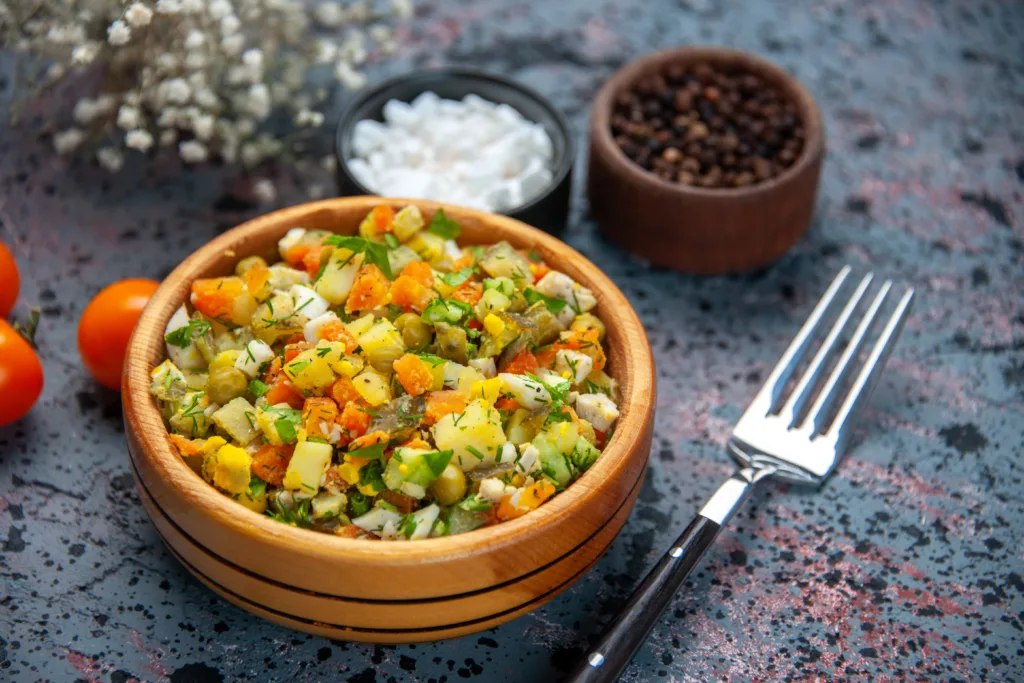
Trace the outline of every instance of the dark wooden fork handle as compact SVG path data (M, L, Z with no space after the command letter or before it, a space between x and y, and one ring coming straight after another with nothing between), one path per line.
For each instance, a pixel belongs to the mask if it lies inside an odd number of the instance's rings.
M563 683L611 683L616 680L648 636L684 581L712 544L724 524L747 496L762 473L746 469L735 474L723 484L667 552L647 575L623 608L607 626L594 646L565 679Z

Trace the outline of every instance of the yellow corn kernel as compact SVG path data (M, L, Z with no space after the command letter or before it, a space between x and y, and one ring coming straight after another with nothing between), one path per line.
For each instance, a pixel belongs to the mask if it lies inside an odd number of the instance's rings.
M371 497L375 496L378 492L372 485L360 485L356 487L360 492L367 496Z
M399 472L404 475L404 474L408 474L408 466L402 463L399 467Z
M487 332L493 336L499 336L505 329L505 323L497 316L492 313L486 316L483 321L483 325Z

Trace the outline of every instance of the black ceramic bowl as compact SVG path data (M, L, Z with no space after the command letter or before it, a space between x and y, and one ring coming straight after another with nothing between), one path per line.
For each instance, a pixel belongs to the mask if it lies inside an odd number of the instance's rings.
M568 215L571 186L571 172L575 157L574 138L567 119L551 102L533 90L503 77L468 68L449 67L440 69L416 71L383 82L362 92L345 110L338 124L335 141L339 190L342 195L371 195L376 194L357 181L348 168L348 160L352 158L352 129L359 120L369 119L383 121L382 110L385 103L393 99L409 103L423 92L432 91L442 98L459 100L471 93L493 102L508 104L529 120L544 126L553 143L552 180L544 190L524 204L502 213L556 235L564 231Z

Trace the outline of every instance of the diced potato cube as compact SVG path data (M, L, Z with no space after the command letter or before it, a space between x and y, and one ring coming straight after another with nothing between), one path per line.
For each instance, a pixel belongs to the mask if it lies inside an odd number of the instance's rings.
M328 493L321 493L314 497L311 502L312 513L315 519L329 519L336 518L342 515L347 504L347 496L343 493L332 494Z
M184 397L188 389L185 377L179 368L170 360L166 360L152 370L150 392L160 400L169 401L175 401Z
M266 287L272 290L285 290L296 284L303 285L308 285L312 282L309 274L303 270L296 269L282 263L269 266L269 274Z
M257 495L253 495L251 488L235 496L235 500L248 509L260 514L266 511L268 501L265 487Z
M491 404L495 403L499 399L503 383L501 378L495 377L493 378L474 382L470 388L470 398L473 399L481 398Z
M363 254L354 254L349 249L337 248L333 252L329 261L321 276L313 286L315 292L332 304L337 305L344 303L347 299L355 281L357 273L363 262Z
M470 393L474 385L482 382L486 379L480 371L473 367L464 367L459 371L456 383L456 387L458 391L465 393Z
M480 258L479 265L486 273L495 278L500 277L507 277L520 284L532 284L534 280L529 261L515 250L507 241L501 241L489 247Z
M489 289L484 291L480 300L476 305L475 310L477 319L483 321L489 315L506 311L511 305L511 299L497 289Z
M302 330L302 321L295 313L293 298L285 292L277 292L268 301L260 305L252 315L251 324L255 336L271 346L280 339L292 336Z
M392 225L395 237L401 242L405 242L411 238L417 231L423 228L424 224L424 220L420 209L414 205L410 205L405 207L396 213L392 221Z
M284 487L290 490L314 493L319 489L321 480L333 454L333 447L329 444L310 441L302 441L297 444L293 455L286 470L283 483Z
M502 446L506 441L499 412L482 400L478 399L470 403L462 414L448 414L441 418L433 428L433 434L439 450L452 449L454 460L463 471L469 471L481 465L493 464Z
M250 443L258 434L258 430L256 409L244 398L237 397L222 407L212 415L212 419L219 429L230 436L234 440L244 445Z
M305 350L283 366L284 373L298 389L311 392L322 391L329 387L336 379L335 375L328 362L318 352L318 348Z
M346 324L346 328L353 337L357 339L363 334L367 332L373 325L375 319L372 313L368 313L360 318Z
M408 246L417 252L421 258L429 262L435 261L443 256L445 252L445 239L430 232L422 231L417 233L407 242Z
M391 399L391 394L388 382L379 374L371 370L366 370L353 378L353 385L362 398L368 402L372 406L376 406L388 403Z
M389 374L392 370L392 364L406 351L401 334L387 318L382 318L376 322L364 333L358 337L358 342L364 353L368 362L379 372Z

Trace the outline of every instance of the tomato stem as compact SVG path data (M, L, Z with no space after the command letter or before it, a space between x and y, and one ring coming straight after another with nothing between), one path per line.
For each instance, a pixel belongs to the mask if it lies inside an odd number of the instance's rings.
M24 324L18 321L14 322L13 328L19 334L34 348L36 348L35 337L40 317L40 309L32 309L29 315L29 321Z

